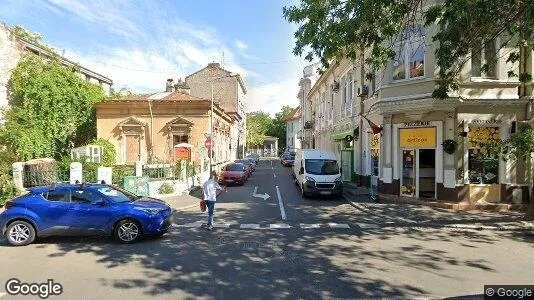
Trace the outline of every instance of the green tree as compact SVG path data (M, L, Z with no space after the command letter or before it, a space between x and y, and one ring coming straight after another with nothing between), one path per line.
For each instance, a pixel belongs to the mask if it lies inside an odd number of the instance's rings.
M32 54L23 57L13 72L11 79L10 92L10 108L4 112L5 126L0 127L0 142L13 149L19 158L25 160L40 157L53 157L58 158L62 155L67 154L70 146L75 145L83 145L94 139L96 135L96 122L94 105L105 97L101 87L82 80L76 72L76 68L66 67L55 59L44 60Z
M289 114L292 110L294 109L287 105L282 107L280 111L275 114L275 117L272 122L272 125L267 132L268 135L276 137L280 140L278 142L279 148L278 150L284 150L286 147L286 125L284 120Z
M258 111L247 114L247 146L251 147L252 146L258 146L263 144L264 142L267 131L272 127L272 123L273 121L270 116L266 113L262 111Z
M433 33L432 40L437 43L436 55L439 74L433 97L446 99L448 91L458 89L458 75L462 67L468 60L471 52L480 52L485 41L491 41L499 36L503 37L499 47L514 46L516 50L509 53L508 60L514 62L523 60L527 52L532 50L534 44L531 37L534 29L534 1L522 0L442 0L423 10L428 1L424 0L331 0L327 1L307 0L300 0L300 4L283 8L283 15L288 21L298 24L300 28L295 32L296 42L293 53L300 56L306 51L306 59L311 61L315 58L319 58L325 68L336 59L346 58L369 65L368 71L382 69L396 54L396 41L420 26L436 24L439 29ZM530 82L532 77L520 62L519 75L510 70L509 76L517 76L521 82ZM483 70L487 71L489 65L484 65ZM371 71L366 75L371 77Z

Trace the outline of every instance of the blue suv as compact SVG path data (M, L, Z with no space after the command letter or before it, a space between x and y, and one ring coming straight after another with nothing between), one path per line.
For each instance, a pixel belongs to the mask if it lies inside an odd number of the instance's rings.
M56 185L37 187L29 189L29 193L9 201L5 205L5 211L0 214L0 234L5 235L10 245L21 246L30 244L37 238L49 236L106 235L113 236L121 243L133 243L139 240L143 235L163 235L171 226L171 220L172 210L165 202L157 199L140 197L114 186L102 184L60 184Z

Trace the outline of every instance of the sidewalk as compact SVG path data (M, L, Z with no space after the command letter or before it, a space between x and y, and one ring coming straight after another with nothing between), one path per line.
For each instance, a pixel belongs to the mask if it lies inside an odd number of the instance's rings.
M425 227L488 230L529 231L534 231L534 222L523 221L523 213L512 211L499 212L493 211L462 211L426 206L403 204L395 204L354 201L359 198L348 197L344 195L345 200L349 202L352 206L366 214L366 219L382 227Z
M190 192L186 191L180 196L170 196L166 197L164 196L159 198L167 203L172 208L176 210L181 210L195 207L199 207L199 203L201 199L201 191L198 187Z

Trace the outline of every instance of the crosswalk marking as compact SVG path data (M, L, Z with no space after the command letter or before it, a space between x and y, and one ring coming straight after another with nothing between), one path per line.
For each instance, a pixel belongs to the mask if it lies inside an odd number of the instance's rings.
M258 224L242 224L241 223L240 228L245 229L260 229L260 225Z
M347 229L351 227L347 224L330 223L328 223L328 224L330 228L346 228L347 228Z
M246 224L230 223L215 223L214 226L216 228L224 228L228 229L232 228L249 229L293 229L297 228L304 229L324 229L328 228L333 229L349 229L353 228L366 229L378 229L382 228L378 225L369 223L356 223L352 225L344 223L335 223L332 222L324 224L325 223L305 224L306 223L294 224L280 223L264 224L250 223ZM173 224L172 226L175 228L199 228L204 224L198 220L197 222L181 224Z
M232 225L229 223L220 223L222 224L215 223L213 226L216 228L228 228Z
M321 224L302 224L301 222L300 227L300 228L305 229L313 229L322 227L319 225Z
M290 228L292 227L288 224L270 224L269 228L274 229L281 229Z
M363 229L378 229L381 227L377 225L376 224L364 223L363 223L356 223L356 225Z

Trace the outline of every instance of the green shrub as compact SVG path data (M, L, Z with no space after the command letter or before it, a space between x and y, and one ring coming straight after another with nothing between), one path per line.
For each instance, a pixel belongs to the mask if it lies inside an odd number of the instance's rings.
M12 177L7 173L2 172L2 174L0 174L0 207L3 206L6 201L11 199L19 194L19 191L15 185L14 185Z
M167 182L165 182L160 186L158 190L159 194L171 194L175 192L175 189L173 185Z
M100 138L93 141L90 144L101 146L103 149L103 154L101 162L102 167L103 166L110 167L115 165L116 163L116 150L114 145L109 141L105 139Z

